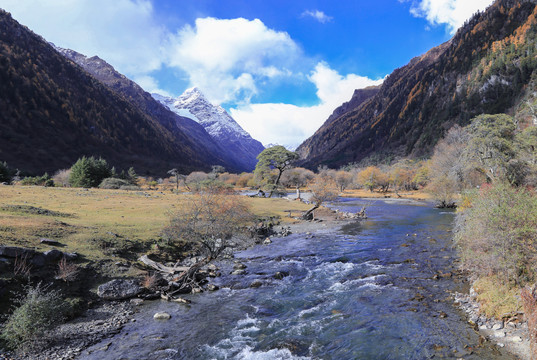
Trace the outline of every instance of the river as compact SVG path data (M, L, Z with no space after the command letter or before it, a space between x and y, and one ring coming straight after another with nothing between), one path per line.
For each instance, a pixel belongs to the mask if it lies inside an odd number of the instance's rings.
M83 353L81 359L96 360L121 359L411 359L449 358L480 359L512 359L509 355L486 346L479 348L479 335L467 324L463 313L454 306L451 293L465 290L465 285L456 274L456 254L451 241L453 213L432 208L430 204L407 201L374 200L368 208L368 220L350 222L341 229L325 229L309 235L295 234L237 253L235 257L247 266L248 275L229 275L233 264L225 261L219 264L224 275L214 280L222 289L215 292L184 296L193 302L187 305L155 301L143 305L133 321L113 338L96 345ZM344 211L357 211L364 201L359 199L343 199L333 206ZM166 311L173 317L167 321L153 321L153 313ZM273 279L277 271L287 271L290 275L281 280ZM256 279L263 283L258 289L248 287Z

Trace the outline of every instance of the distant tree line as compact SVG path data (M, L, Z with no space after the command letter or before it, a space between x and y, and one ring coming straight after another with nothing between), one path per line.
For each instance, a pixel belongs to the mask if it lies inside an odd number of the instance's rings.
M54 186L65 186L91 188L92 187L98 187L106 189L128 189L137 188L138 176L132 166L126 171L122 169L119 173L114 167L110 167L106 160L101 158L89 157L84 156L76 161L70 169L59 170L52 178L48 173L40 176L31 176L19 177L20 172L12 169L4 162L0 162L0 182L9 184L15 182L21 185Z

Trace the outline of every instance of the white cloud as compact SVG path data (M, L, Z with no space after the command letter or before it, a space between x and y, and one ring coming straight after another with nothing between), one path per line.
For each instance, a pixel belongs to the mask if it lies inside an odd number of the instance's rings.
M154 71L162 69L172 76L174 70L187 75L191 86L199 86L211 101L217 103L235 103L231 113L241 125L255 137L264 143L279 143L296 146L316 131L337 106L349 100L354 90L380 82L351 74L343 76L333 70L325 63L317 63L304 54L301 48L287 33L270 29L261 20L200 18L191 26L186 26L175 32L166 29L158 23L150 0L0 0L0 7L12 13L14 18L48 40L63 48L69 48L89 56L98 55L117 69L140 84L146 91L170 95L160 87ZM265 86L273 89L285 83L297 84L309 81L316 86L319 105L304 107L289 104L252 104L251 99ZM315 12L315 16L319 21L331 19L321 12Z
M0 0L0 7L12 13L13 17L20 22L28 26L35 32L59 46L72 49L89 56L97 55L111 64L121 72L131 76L135 76L159 69L162 63L162 55L161 50L165 36L165 30L155 21L151 2L147 0L46 0Z
M493 0L422 0L418 1L413 1L411 12L414 16L426 18L428 22L434 25L446 24L449 30L452 35L467 20L478 11L484 10L495 1ZM409 0L399 0L403 2Z
M178 67L189 73L191 84L200 87L211 101L218 103L243 100L247 101L258 92L257 83L263 79L270 79L280 76L290 76L290 70L301 56L301 50L286 32L280 32L267 28L259 19L249 20L241 18L233 19L198 18L194 27L188 25L181 29L171 40L173 48L169 56L169 65Z
M137 76L131 79L146 91L150 93L156 93L162 95L162 96L173 97L174 95L165 90L161 89L159 86L158 82L154 77L146 75L141 75L143 76Z
M333 17L327 15L323 12L318 10L305 10L301 15L301 17L311 17L318 21L319 22L324 24L333 20Z
M289 104L276 103L262 104L248 104L230 109L232 117L247 131L255 138L266 144L277 143L292 147L296 147L318 129L337 107L350 99L355 89L363 88L368 86L381 84L383 80L375 80L351 74L344 77L324 63L318 63L314 70L308 78L317 88L317 95L321 101L318 105L301 107Z

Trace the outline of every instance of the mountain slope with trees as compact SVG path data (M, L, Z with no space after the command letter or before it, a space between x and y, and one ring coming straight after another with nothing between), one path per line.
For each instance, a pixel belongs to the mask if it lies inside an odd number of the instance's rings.
M417 157L430 154L433 147L446 131L455 124L465 125L475 116L483 113L490 114L515 111L523 122L534 121L532 90L535 82L537 32L536 5L535 0L498 0L483 13L478 13L461 28L451 40L410 61L408 65L395 70L384 82L376 95L353 110L347 111L321 128L297 149L307 167L324 164L334 167L361 160L373 154L386 154Z
M60 53L80 66L85 70L118 94L122 96L132 104L162 125L176 137L177 141L187 143L199 154L208 159L212 159L210 165L221 164L231 171L251 170L242 165L239 159L234 158L225 147L213 139L200 124L193 120L175 113L161 104L134 82L118 72L109 64L97 56L88 57L73 50L68 49L56 48Z
M120 168L135 167L140 174L164 174L171 168L177 168L184 172L200 169L209 169L211 165L219 163L217 158L197 149L189 138L179 130L174 133L101 83L78 66L66 59L43 39L15 21L7 12L0 9L0 158L12 168L17 168L24 172L33 173L53 172L59 169L70 167L80 156L101 156Z

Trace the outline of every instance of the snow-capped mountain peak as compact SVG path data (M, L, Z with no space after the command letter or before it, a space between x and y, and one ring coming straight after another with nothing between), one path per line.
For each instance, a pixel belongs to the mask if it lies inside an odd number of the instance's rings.
M217 138L224 136L251 138L251 136L228 114L226 110L219 106L212 105L198 88L194 87L187 90L176 99L174 99L156 94L153 94L154 98L166 106L171 110L182 116L186 116L195 120L201 124L212 137Z
M251 168L255 167L256 157L264 148L260 142L254 139L229 115L225 109L220 106L216 106L210 103L198 87L194 87L186 90L182 95L175 99L157 94L151 94L155 99L179 115L191 118L203 126L209 135L231 152L235 153L236 157L244 159Z

